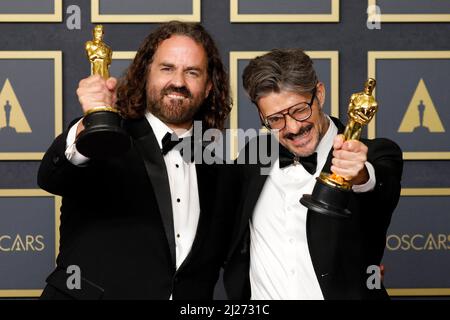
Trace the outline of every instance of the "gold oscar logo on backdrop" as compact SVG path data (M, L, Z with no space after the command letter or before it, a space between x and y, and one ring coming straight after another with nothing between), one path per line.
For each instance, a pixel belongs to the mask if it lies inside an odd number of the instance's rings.
M398 132L403 133L421 132L432 133L443 133L445 130L430 94L423 79L420 79L406 112L401 122Z
M395 234L388 235L386 241L386 248L390 251L408 251L412 250L415 251L450 250L450 234L437 234L430 233L426 234L403 234L399 235Z
M18 99L10 82L7 78L0 92L0 131L8 131L16 133L31 133L32 131Z
M0 235L0 252L6 252L37 251L39 252L45 250L44 235L29 235L31 234L23 235L18 234L14 235Z

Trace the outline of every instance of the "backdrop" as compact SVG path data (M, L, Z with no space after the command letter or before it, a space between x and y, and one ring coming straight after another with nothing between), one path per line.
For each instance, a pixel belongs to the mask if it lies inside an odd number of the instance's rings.
M84 51L84 42L92 38L93 24L100 22L105 25L105 41L115 50L111 74L119 76L127 66L144 37L156 27L158 22L174 19L201 21L216 40L229 73L234 97L234 107L229 123L229 127L254 128L260 127L255 111L243 93L240 76L249 59L273 48L299 47L306 49L313 59L320 78L327 86L326 111L347 122L346 110L350 94L361 91L368 76L377 77L376 97L380 105L378 114L365 133L370 137L387 137L398 142L404 151L405 163L402 196L388 233L384 264L386 285L393 296L450 296L450 92L450 1L439 0L138 0L121 1L117 0L68 1L54 0L7 0L0 3L0 288L0 297L34 297L40 294L47 276L53 268L58 250L58 237L60 199L40 190L35 182L40 159L54 138L81 112L75 93L79 80L87 76L91 70ZM216 294L217 299L225 297L220 282Z

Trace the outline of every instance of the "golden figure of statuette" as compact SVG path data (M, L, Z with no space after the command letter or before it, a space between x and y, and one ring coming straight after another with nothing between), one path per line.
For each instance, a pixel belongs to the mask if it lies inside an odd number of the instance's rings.
M351 212L347 207L352 186L350 182L338 175L333 173L322 172L316 180L315 186L311 195L303 195L300 201L303 205L315 212L336 217L347 217L351 216ZM344 132L344 140L359 140L363 127L371 121L378 109L378 104L373 96L373 91L375 87L376 83L375 79L370 78L366 81L364 91L351 95L348 111L349 121Z
M372 94L376 84L376 79L369 78L365 83L365 87L363 92L356 93L351 95L348 111L349 121L344 132L344 140L359 140L360 138L363 127L369 123L374 116L378 109L378 104ZM342 177L333 173L331 174L322 172L320 175L320 179L330 185L350 190L353 185Z
M77 148L80 153L90 158L107 158L125 153L130 148L130 138L128 134L122 126L122 119L118 110L115 106L105 105L94 107L85 112L84 117L82 122L85 128L78 135L76 141ZM85 42L85 48L88 59L91 65L91 75L99 75L105 80L110 77L109 68L112 61L112 51L110 47L103 42L104 29L102 25L96 25L93 31L93 40Z
M112 61L112 49L107 45L103 41L104 30L102 25L96 25L93 31L93 40L86 42L85 47L86 53L91 64L91 75L99 75L106 79L110 77L109 71L109 67Z

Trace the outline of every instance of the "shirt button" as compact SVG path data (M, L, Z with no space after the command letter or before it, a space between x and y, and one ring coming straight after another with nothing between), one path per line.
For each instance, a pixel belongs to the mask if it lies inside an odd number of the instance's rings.
M294 242L296 241L292 238L288 241L292 244L296 243Z
M177 234L177 238L180 238L180 234Z
M177 202L179 203L181 201L180 198L177 198Z
M180 165L176 164L176 168L179 168L179 166Z
M295 275L296 272L295 269L291 269L291 274L294 275Z

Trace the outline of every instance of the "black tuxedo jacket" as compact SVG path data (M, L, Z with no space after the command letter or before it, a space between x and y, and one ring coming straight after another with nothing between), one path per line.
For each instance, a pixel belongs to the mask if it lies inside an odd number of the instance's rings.
M399 200L402 169L402 153L398 146L389 139L362 140L368 147L368 161L374 166L376 178L375 190L364 193L353 193L348 207L353 214L351 218L341 219L318 214L308 210L307 217L307 238L314 269L325 299L376 299L388 297L385 288L369 290L365 283L372 273L368 274L366 269L371 265L379 265L384 251L386 233L393 212ZM267 176L259 174L263 164L241 165L236 168L234 185L238 193L235 197L237 216L233 238L229 252L224 275L224 283L230 299L249 299L251 295L249 277L249 251L250 237L249 222L266 180ZM316 168L330 173L332 149L324 168ZM332 119L338 127L339 133L343 133L344 127L337 119ZM258 139L269 139L270 136L263 136ZM247 151L253 148L247 145Z
M61 212L60 247L56 270L49 276L42 298L51 299L75 298L84 299L169 299L170 295L175 299L211 299L225 255L232 223L221 206L220 187L215 181L221 177L217 165L196 164L200 209L198 227L191 251L177 271L175 265L175 240L170 190L165 163L154 134L146 118L138 120L125 122L125 127L132 138L132 146L126 154L105 160L91 160L86 167L73 166L65 157L67 131L56 139L43 158L38 175L38 185L48 192L63 196ZM80 290L67 288L66 282L68 275L65 270L71 265L79 266L82 278Z

